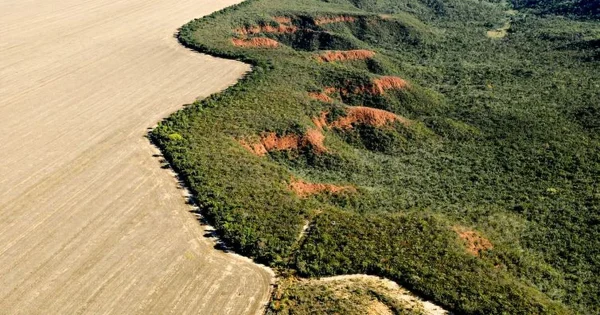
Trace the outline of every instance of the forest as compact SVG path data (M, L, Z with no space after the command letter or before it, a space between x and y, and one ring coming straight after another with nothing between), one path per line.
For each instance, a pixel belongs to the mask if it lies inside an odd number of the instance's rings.
M574 0L576 1L568 0L511 0L516 9L525 8L535 9L539 13L545 14L566 15L582 18L593 18L597 19L600 15L600 0Z
M200 52L250 63L254 69L230 89L193 104L165 119L149 135L188 187L204 215L231 249L276 269L283 278L310 278L348 274L366 274L385 277L453 312L463 314L600 314L600 139L600 28L597 1L541 1L399 0L250 0L182 26L178 38L183 45ZM280 303L275 296L269 312L295 314L294 303ZM309 295L293 294L297 300L320 302L311 292L291 288Z

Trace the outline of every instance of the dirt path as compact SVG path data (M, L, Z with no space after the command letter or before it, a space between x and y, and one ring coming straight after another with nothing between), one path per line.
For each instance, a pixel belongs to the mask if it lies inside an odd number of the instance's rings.
M268 271L244 259L215 250L211 241L203 237L205 230L196 221L170 173L162 169L155 150L144 137L149 127L184 104L227 87L249 68L242 63L220 60L188 51L180 46L173 37L175 30L189 20L233 4L239 0L127 0L0 0L0 309L2 314L192 314L230 314L255 313L266 302L272 277Z

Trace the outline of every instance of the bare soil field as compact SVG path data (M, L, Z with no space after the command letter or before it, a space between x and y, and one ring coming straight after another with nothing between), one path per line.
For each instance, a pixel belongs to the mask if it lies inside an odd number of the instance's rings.
M185 104L223 89L235 82L249 67L242 63L218 59L188 51L179 45L173 35L177 28L192 19L233 4L239 1L189 0L176 1L154 0L54 0L44 1L0 0L0 308L4 314L221 314L249 314L258 312L267 301L272 277L269 271L243 258L213 249L214 241L204 237L207 229L198 223L171 173L162 169L158 154L145 137L148 128Z

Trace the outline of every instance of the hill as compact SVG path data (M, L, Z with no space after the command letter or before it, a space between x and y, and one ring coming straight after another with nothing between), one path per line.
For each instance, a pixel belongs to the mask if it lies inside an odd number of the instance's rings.
M388 278L451 311L466 314L550 314L599 313L599 252L600 186L599 56L600 26L594 21L522 14L501 3L464 0L328 0L252 0L183 26L178 37L184 45L205 53L252 63L253 71L231 89L191 105L161 123L150 135L188 186L207 217L231 249L272 266L292 277L316 277L347 274L369 274ZM273 303L271 311L292 312L278 307L304 304L315 295L282 295L289 299L300 299L304 303Z

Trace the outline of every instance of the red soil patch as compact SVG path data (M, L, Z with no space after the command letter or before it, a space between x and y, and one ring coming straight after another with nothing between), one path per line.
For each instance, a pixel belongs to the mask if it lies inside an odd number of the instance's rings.
M328 103L330 103L333 101L331 97L324 93L314 92L310 93L309 92L309 96L314 99L317 100Z
M297 27L290 25L285 25L281 24L276 27L269 25L258 26L258 25L248 27L240 28L235 30L238 34L243 35L253 35L261 33L293 33L297 31Z
M314 183L310 183L299 180L293 179L288 187L300 197L304 198L313 195L326 192L334 194L344 192L356 192L356 188L349 186L338 186L330 184Z
M279 151L299 148L301 140L299 136L291 134L292 135L286 135L282 137L278 137L275 133L268 133L261 138L261 142L267 151Z
M321 54L317 56L317 60L324 62L344 61L351 60L363 60L372 58L376 54L372 51L366 50L350 50L348 51L331 51Z
M401 90L409 88L410 84L405 80L401 78L393 76L384 76L379 78L375 79L371 83L364 86L355 87L353 91L351 91L346 88L328 87L324 88L324 93L328 94L332 94L339 91L341 95L347 95L351 93L358 94L362 94L367 93L375 95L383 95L388 90ZM351 82L348 82L346 84L350 86Z
M468 252L475 256L480 256L481 251L493 249L493 244L487 239L482 236L476 231L469 230L463 227L456 226L452 228L466 244Z
M346 22L352 22L356 21L356 18L351 16L337 16L333 17L319 17L314 20L315 25L323 25L335 23Z
M293 150L304 147L311 146L316 153L323 153L327 151L326 147L324 145L324 140L325 138L320 129L311 129L301 136L293 134L289 134L281 137L273 132L263 134L259 142L253 143L249 143L243 140L238 140L239 143L245 148L252 153L259 156L263 156L267 153L273 151Z
M393 122L399 122L405 125L410 125L411 121L405 118L384 110L360 106L356 106L354 107L349 107L346 116L342 117L331 123L332 128L333 127L344 129L351 129L354 124L362 124L377 127L381 127Z
M356 124L362 124L377 127L382 127L393 122L399 122L406 126L412 125L412 121L390 112L384 110L360 106L355 106L353 107L349 107L345 116L339 118L335 121L330 123L327 122L327 118L328 112L322 112L319 116L312 119L313 122L318 129L322 129L326 126L343 129L351 129Z
M408 82L398 77L390 76L386 76L373 80L372 93L377 94L383 94L386 90L393 89L397 89L399 90L407 88L409 86Z
M324 140L325 138L321 131L322 130L315 129L311 129L307 131L302 140L302 145L304 146L311 145L316 152L319 153L323 153L327 151L326 147L324 145Z
M322 112L319 117L314 117L312 120L316 127L320 130L322 130L326 125L327 127L327 118L328 112Z
M275 48L279 46L279 43L276 41L268 38L264 38L260 37L261 38L241 39L235 39L237 38L232 39L233 46L234 45L238 47L258 47L271 48Z
M239 143L246 149L252 153L258 156L263 156L268 152L262 143L249 143L243 140L238 140Z

